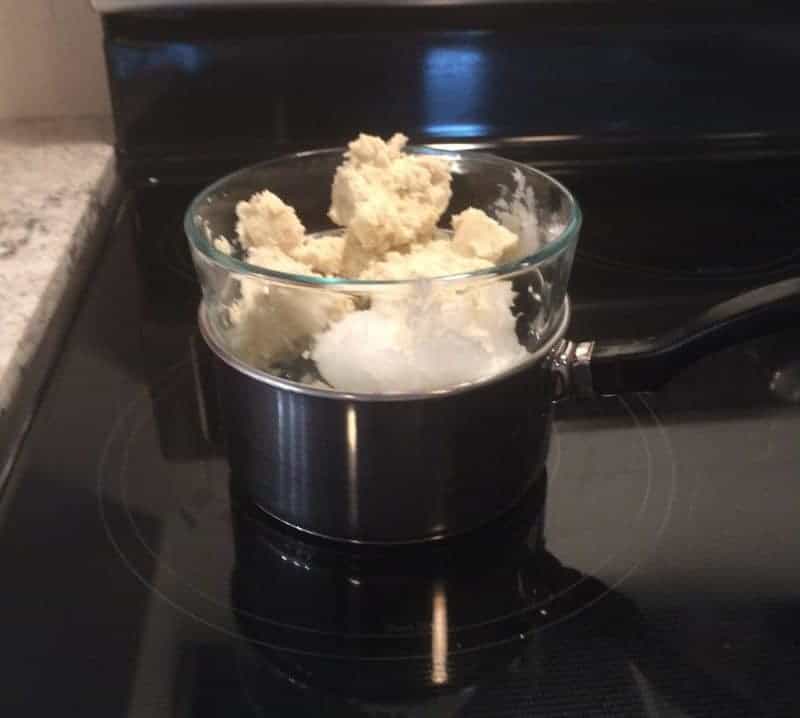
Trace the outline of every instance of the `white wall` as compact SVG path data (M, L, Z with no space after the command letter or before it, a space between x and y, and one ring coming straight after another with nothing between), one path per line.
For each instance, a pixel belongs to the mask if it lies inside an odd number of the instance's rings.
M0 0L0 118L17 117L105 114L110 113L99 16L93 11L88 0Z

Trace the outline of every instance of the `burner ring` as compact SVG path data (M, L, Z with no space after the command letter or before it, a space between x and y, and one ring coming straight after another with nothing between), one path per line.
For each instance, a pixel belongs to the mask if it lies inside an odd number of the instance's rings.
M242 632L215 617L222 611L273 624L279 628L302 635L325 635L361 641L381 641L396 644L430 634L430 628L391 636L385 633L325 631L311 626L286 623L231 604L228 595L222 599L219 591L209 590L179 566L168 551L166 556L162 547L151 546L140 531L131 508L131 490L136 490L137 482L130 481L130 461L150 416L145 395L128 407L112 430L99 467L98 487L100 512L109 539L128 568L137 578L173 607L211 627L238 638ZM635 426L625 429L627 435L636 436L647 458L647 480L641 500L633 513L632 530L627 541L617 550L585 565L578 561L580 570L593 575L601 574L610 591L616 588L638 569L658 542L668 522L673 506L676 481L674 459L667 466L669 475L654 498L654 451L664 452L671 457L671 448L665 431L643 397L636 397L637 407L623 399L618 400ZM567 613L552 611L559 618L541 624L526 632L506 633L497 641L470 645L459 645L458 638L470 631L502 626L538 611L544 616L550 607L569 599L571 593L587 581L585 574L573 583L541 599L535 599L517 610L455 625L449 628L453 639L452 655L462 654L529 637L533 633L566 620L601 599L605 593ZM132 538L139 551L143 550L165 572L171 576L170 587L174 583L191 594L190 602L149 580L136 567L137 560L121 547L130 545ZM218 528L227 526L230 509L228 501L217 496L211 504L220 510L191 516L196 525L189 531L204 532L213 520ZM567 438L554 431L551 459L550 484L561 483L567 470L565 455ZM157 405L187 375L186 362L172 368L160 384L153 400ZM109 495L119 495L128 521L122 528L110 525L104 508ZM186 511L180 494L188 489L185 480L171 473L172 501L166 502L171 508ZM661 435L661 446L654 450L643 433L643 422L650 422L650 429ZM214 478L207 462L203 462L208 481L214 486ZM520 578L520 590L530 595L529 589ZM641 532L649 535L642 552ZM293 651L292 645L275 645L281 650ZM393 658L412 659L412 655L404 654ZM574 556L567 556L567 562L575 565ZM199 611L195 606L198 600L203 604ZM555 519L548 513L548 521Z

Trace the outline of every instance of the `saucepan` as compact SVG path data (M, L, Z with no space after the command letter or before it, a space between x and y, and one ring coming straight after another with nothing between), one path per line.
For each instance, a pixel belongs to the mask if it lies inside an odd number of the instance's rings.
M302 531L340 541L393 544L432 540L470 531L508 512L543 479L555 401L571 395L600 395L655 390L700 356L739 341L792 326L800 315L800 279L791 279L755 290L718 305L668 334L624 342L573 342L567 338L570 313L567 286L582 220L577 201L559 181L527 165L476 153L437 153L451 165L453 197L440 225L447 228L450 215L476 206L519 236L519 247L495 266L427 279L370 281L285 273L248 263L236 241L236 204L267 188L295 208L310 234L333 229L327 216L332 179L343 148L298 154L252 166L222 179L198 194L186 213L185 228L204 295L198 311L200 331L215 357L215 384L223 418L226 451L236 489L268 514Z

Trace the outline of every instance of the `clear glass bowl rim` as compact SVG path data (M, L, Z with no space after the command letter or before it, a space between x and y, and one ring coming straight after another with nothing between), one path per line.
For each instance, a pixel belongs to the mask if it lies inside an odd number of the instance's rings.
M546 243L536 252L511 262L465 273L446 275L430 278L399 280L370 280L291 274L248 263L217 250L209 240L204 230L194 221L201 207L205 206L209 197L221 191L235 179L261 168L287 164L293 160L334 155L343 156L346 147L327 148L289 154L243 167L222 177L206 187L192 200L184 216L184 231L193 248L215 264L227 271L268 280L274 283L311 288L363 292L382 287L394 287L422 282L441 283L459 283L472 280L507 279L529 272L544 261L564 251L578 240L582 219L582 213L576 199L562 183L546 173L531 166L487 153L450 151L415 145L406 148L407 153L430 154L444 157L453 162L464 160L511 169L517 168L526 174L535 174L558 190L567 199L569 206L569 220L559 235Z

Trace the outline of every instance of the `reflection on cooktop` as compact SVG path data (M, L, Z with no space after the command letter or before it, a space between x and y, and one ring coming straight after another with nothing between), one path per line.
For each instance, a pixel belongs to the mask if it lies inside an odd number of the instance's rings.
M598 581L565 566L542 547L515 552L514 520L472 538L509 541L508 550L492 568L478 562L440 564L452 547L435 558L429 546L421 548L428 556L400 557L351 555L353 550L310 545L304 538L244 519L238 543L248 558L234 573L233 594L245 643L186 647L175 695L180 715L215 715L217 694L239 696L233 705L246 708L246 715L423 716L518 716L540 714L590 715L599 708L609 715L713 715L697 710L707 702L731 716L753 716L753 704L687 660L664 641L662 627L650 624L632 601ZM469 646L458 624L458 610L484 603L509 601L524 607L507 627L507 640ZM286 626L271 620L278 616L309 624L287 644ZM401 568L411 558L418 573L413 576ZM393 634L398 619L405 623Z

